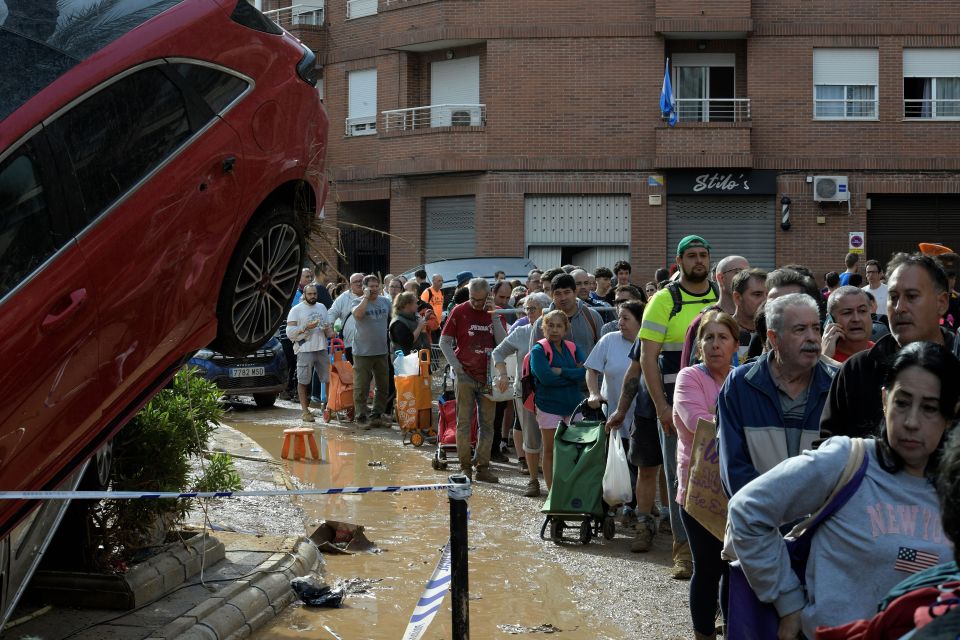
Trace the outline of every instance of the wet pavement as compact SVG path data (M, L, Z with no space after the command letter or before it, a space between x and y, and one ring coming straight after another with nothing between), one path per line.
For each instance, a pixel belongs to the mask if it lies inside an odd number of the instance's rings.
M469 531L470 555L471 634L477 638L507 638L550 634L565 638L684 638L693 636L688 622L687 583L669 579L670 536L659 534L650 554L630 554L628 534L621 532L611 542L596 538L588 545L559 545L539 539L542 501L521 496L528 478L517 473L515 464L494 466L501 484L474 484ZM381 554L326 555L326 581L360 580L341 609L314 609L295 604L254 634L253 638L400 638L449 533L449 506L445 491L293 498L304 519L303 533L310 534L321 521L329 519L364 525L367 537L381 548ZM432 447L402 446L399 433L384 428L361 432L350 426L317 422L315 431L322 459L282 463L294 486L315 487L365 486L443 482L458 465L445 472L431 469ZM259 410L252 405L234 404L223 421L254 439L268 454L279 460L284 428L301 425L297 406L280 401L275 409ZM263 506L249 512L249 524L240 508L233 527L284 529L293 519L286 509L277 523L263 525ZM449 596L424 638L450 638Z

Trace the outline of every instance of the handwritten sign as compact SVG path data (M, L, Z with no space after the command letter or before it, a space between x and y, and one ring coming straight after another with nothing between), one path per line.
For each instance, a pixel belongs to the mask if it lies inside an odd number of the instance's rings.
M700 419L696 428L690 460L690 470L684 507L686 511L717 538L723 541L726 524L728 501L720 479L717 432L715 423Z

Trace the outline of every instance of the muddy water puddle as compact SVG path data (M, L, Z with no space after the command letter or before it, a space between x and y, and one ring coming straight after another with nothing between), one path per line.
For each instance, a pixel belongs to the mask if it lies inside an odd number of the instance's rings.
M342 609L313 609L295 604L252 637L259 638L395 639L402 637L411 613L438 560L440 550L449 535L449 505L445 491L390 494L343 495L301 499L306 520L304 532L310 534L322 520L335 520L364 525L367 537L382 549L379 554L326 555L326 580L330 585L342 580L369 580L358 593L349 594ZM570 577L544 551L544 542L523 532L517 521L522 517L511 505L522 499L520 482L509 484L475 486L470 502L470 629L474 638L515 638L519 636L575 638L621 638L624 632L597 619L573 603ZM421 484L445 481L448 473L431 469L429 448L401 447L398 434L382 429L364 433L318 423L315 431L321 454L321 461L285 461L291 476L305 487L375 486ZM225 420L254 439L279 460L283 428L302 425L290 420L291 413L275 410L268 413L232 414ZM449 595L424 637L431 639L450 638L451 630Z

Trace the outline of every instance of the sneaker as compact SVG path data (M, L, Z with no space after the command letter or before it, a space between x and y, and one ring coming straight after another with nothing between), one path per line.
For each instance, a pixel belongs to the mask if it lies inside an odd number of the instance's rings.
M692 576L693 567L691 561L681 560L674 561L674 569L671 575L672 578L678 580L689 580Z
M635 553L644 552L648 552L651 548L654 535L654 520L648 516L647 517L638 519L635 529L635 538L631 543L630 550Z
M315 422L315 417L312 412L308 410L302 412L301 417L302 422L311 422L309 423Z
M637 518L634 509L625 505L620 510L616 517L617 523L625 527L634 527L637 521Z
M506 455L500 452L495 452L491 454L490 459L491 462L504 463L508 463L509 459Z
M492 473L487 465L482 467L477 467L475 479L479 482L496 483L500 482L497 476Z
M540 485L539 480L535 478L531 478L528 483L525 491L523 495L526 497L539 497L541 494L541 489Z
M530 474L525 457L520 457L518 462L519 470L520 474L529 476Z

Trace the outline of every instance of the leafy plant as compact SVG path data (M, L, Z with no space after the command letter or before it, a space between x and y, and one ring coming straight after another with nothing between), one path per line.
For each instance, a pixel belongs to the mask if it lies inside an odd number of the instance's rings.
M181 492L197 490L233 490L241 488L240 479L233 466L232 458L225 454L215 454L199 477L191 477L190 459L203 457L210 436L222 416L218 388L186 367L177 373L169 386L158 393L114 438L111 488L118 491ZM101 502L93 511L92 547L96 552L95 565L112 566L119 560L128 560L141 549L157 543L168 530L183 519L189 507L189 500L110 500Z

